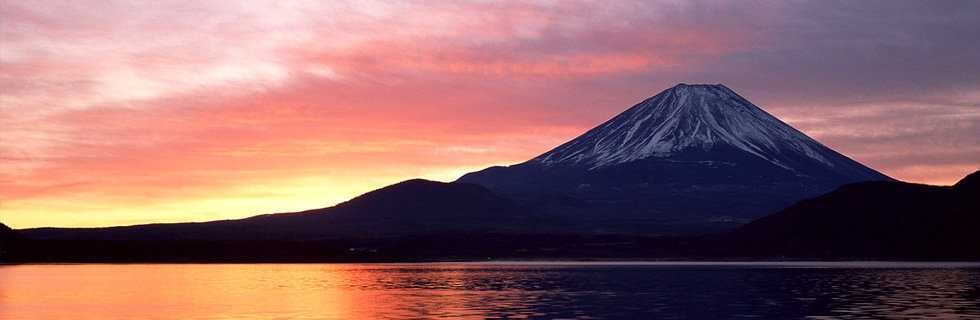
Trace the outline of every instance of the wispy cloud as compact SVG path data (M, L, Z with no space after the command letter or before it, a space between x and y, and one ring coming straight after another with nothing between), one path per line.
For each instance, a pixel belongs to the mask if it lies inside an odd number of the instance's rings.
M980 80L978 4L971 2L784 2L486 1L218 2L184 1L1 1L0 6L0 202L4 222L15 227L207 220L326 206L389 183L418 176L448 181L469 170L526 160L598 124L643 99L679 82L725 83L756 104L837 150L901 180L948 184L976 168L980 153Z

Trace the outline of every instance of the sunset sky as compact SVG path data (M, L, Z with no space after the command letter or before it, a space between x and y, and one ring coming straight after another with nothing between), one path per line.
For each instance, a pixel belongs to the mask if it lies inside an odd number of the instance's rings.
M330 206L371 190L414 177L446 181L488 166L520 163L579 135L642 100L678 83L722 83L768 112L837 151L894 178L911 182L947 185L980 168L980 1L783 1L761 2L725 1L274 1L4 1L0 2L0 221L14 228L49 226L103 226L228 219Z

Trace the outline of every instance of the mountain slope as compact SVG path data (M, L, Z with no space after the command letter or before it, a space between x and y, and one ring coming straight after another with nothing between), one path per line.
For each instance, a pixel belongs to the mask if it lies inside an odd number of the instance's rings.
M755 256L780 256L814 258L847 258L951 259L958 260L980 259L980 170L968 176L952 187L929 186L899 182L864 182L847 185L825 195L804 201L777 213L752 222L738 229L728 240L729 245L737 252Z
M493 167L465 175L457 181L480 184L523 203L549 212L568 214L571 219L583 218L599 230L631 225L630 232L653 233L695 233L731 228L786 207L800 200L827 192L843 184L860 181L892 179L837 153L758 108L723 85L690 85L680 84L639 103L601 125L558 147L526 162L508 167ZM613 225L606 228L603 224L611 221Z
M18 232L8 227L8 226L0 222L0 262L17 262L29 260L35 248L33 241L25 237Z
M739 151L754 155L786 170L802 175L807 173L798 162L803 159L818 162L835 169L842 176L878 180L885 177L833 151L755 106L723 85L689 85L681 84L640 103L575 139L533 159L529 163L553 166L585 165L595 168L619 164L650 157L665 158L676 156L689 149L710 150L717 145L727 145Z
M156 224L103 228L42 228L21 230L22 234L34 240L63 240L216 241L298 240L307 241L338 237L385 237L405 235L438 233L443 234L520 231L540 225L535 213L478 185L466 183L444 183L416 179L399 183L373 191L332 207L301 212L262 215L244 219L194 223Z

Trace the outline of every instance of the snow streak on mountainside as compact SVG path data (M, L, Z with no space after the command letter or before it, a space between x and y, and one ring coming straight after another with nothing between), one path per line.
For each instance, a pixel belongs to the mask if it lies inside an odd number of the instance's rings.
M600 168L647 158L669 158L685 150L697 149L708 151L716 146L727 145L755 156L801 176L807 175L793 167L801 156L849 175L859 175L874 180L886 178L876 173L830 149L772 116L735 93L723 85L690 85L680 84L642 102L577 138L531 160L527 163L548 166L587 166L591 169Z

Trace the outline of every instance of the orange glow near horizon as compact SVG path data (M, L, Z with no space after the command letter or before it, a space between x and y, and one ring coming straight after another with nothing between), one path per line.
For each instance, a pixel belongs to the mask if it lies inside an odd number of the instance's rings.
M897 78L889 72L916 48L905 48L862 69L803 53L839 51L837 28L791 6L750 7L745 5L615 1L600 5L587 2L332 2L324 4L276 3L143 2L139 3L4 1L0 3L0 191L0 221L14 228L48 227L89 227L244 218L257 214L298 211L330 206L387 185L415 177L449 182L470 171L522 162L557 146L675 83L724 83L769 112L839 152L895 178L920 183L950 185L980 165L978 87L940 65L930 74L913 79L944 79L939 84L893 83L856 88L868 74L884 81ZM852 48L878 48L883 40L854 38ZM966 64L956 56L931 60ZM908 37L934 39L911 30ZM840 8L821 8L830 16Z

